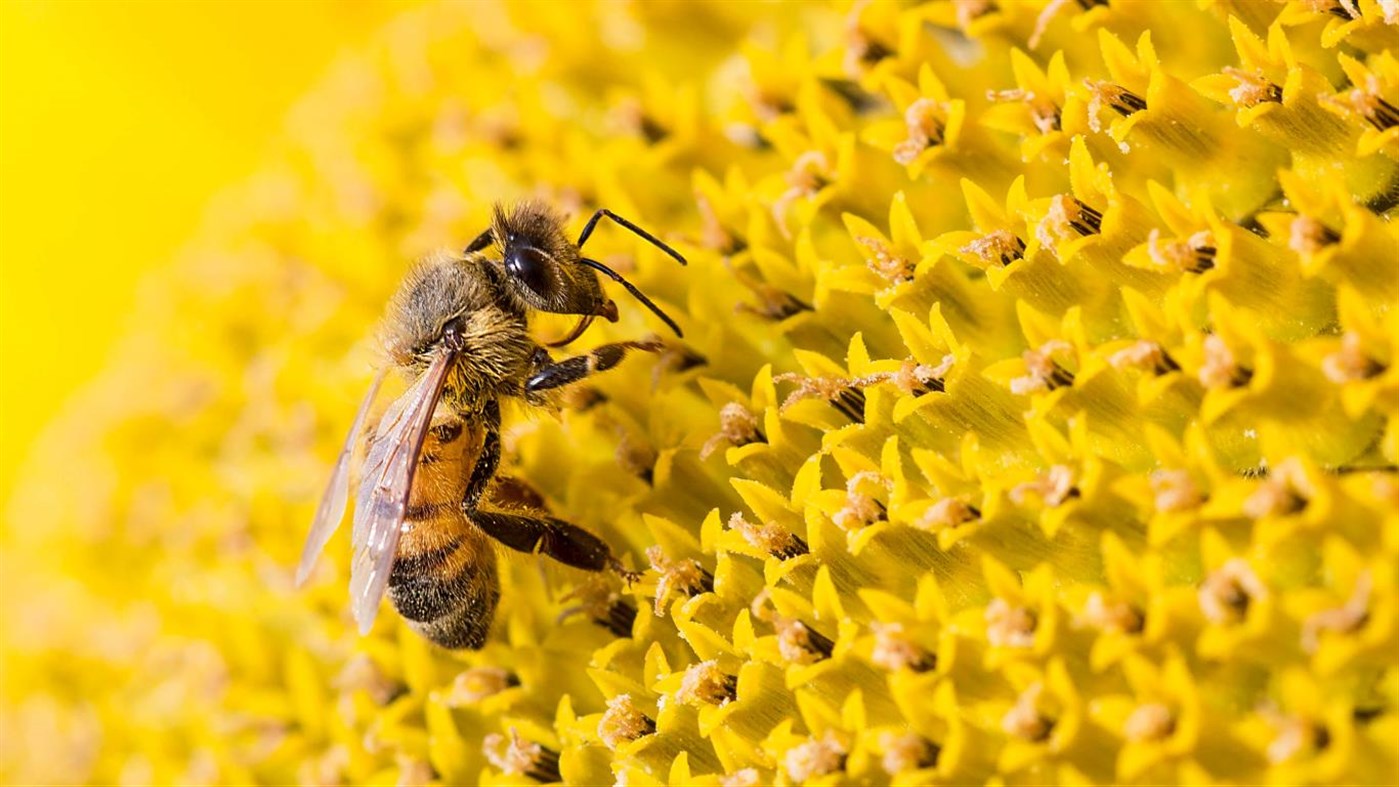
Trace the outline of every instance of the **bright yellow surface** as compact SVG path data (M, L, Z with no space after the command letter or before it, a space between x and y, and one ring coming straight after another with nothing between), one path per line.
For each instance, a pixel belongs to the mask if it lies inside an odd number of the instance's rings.
M0 500L5 499L31 441L74 389L93 375L129 319L138 280L146 272L161 267L192 232L210 195L253 169L289 107L345 48L358 44L406 3L308 0L286 3L206 2L5 2L0 3L0 359Z

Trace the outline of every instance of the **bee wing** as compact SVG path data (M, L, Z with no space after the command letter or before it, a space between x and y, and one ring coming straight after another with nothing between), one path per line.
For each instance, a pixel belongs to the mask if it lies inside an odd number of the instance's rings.
M353 523L353 553L350 584L352 611L363 635L371 628L387 584L396 553L417 463L453 354L444 352L436 357L422 377L384 414L369 448L357 497Z
M320 502L303 550L296 574L296 584L300 586L304 584L325 546L339 526L344 514L348 498L349 468L356 441L361 432L365 420L385 376L385 372L381 371L375 377L359 408Z

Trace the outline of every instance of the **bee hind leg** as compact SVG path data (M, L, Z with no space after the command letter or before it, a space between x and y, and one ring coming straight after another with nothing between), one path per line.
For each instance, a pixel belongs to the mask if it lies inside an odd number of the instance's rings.
M550 517L516 513L477 510L471 514L471 520L487 534L507 547L522 552L543 554L564 564L589 571L614 570L628 579L632 573L624 569L603 540L581 527Z

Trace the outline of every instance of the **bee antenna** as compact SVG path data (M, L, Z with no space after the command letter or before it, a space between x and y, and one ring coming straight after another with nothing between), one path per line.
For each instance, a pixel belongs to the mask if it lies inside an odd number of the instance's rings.
M557 348L565 346L572 342L581 336L583 332L587 329L596 315L584 315L571 332L564 338L549 343L545 346L552 348Z
M575 245L581 249L582 245L587 241L600 219L606 217L652 244L683 265L687 265L687 260L670 246L639 226L607 209L603 208L596 211L584 227Z
M634 297L661 319L679 337L683 337L683 333L677 323L638 289L619 274L598 261L588 258L580 258L581 263L603 273L620 284Z

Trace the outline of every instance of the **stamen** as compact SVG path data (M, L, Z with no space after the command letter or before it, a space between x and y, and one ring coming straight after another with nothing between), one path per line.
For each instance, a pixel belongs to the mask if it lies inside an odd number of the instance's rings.
M521 685L519 679L512 673L500 667L492 666L481 666L468 669L459 674L454 680L444 699L444 704L450 707L457 707L476 704L507 689Z
M511 728L509 739L498 733L489 734L483 739L482 749L487 761L506 775L523 775L540 782L549 783L561 781L559 766L559 753L535 743L522 739L515 728Z
M1197 593L1199 605L1206 618L1219 625L1234 624L1243 621L1253 600L1267 597L1267 590L1248 563L1240 558L1232 558L1206 578Z
M1030 609L1014 605L1001 598L994 598L986 608L984 618L987 624L987 642L998 647L1025 648L1033 647L1037 621L1037 615Z
M1316 219L1305 215L1299 215L1293 219L1290 227L1289 248L1301 255L1314 255L1326 247L1338 243L1341 239L1340 234L1326 226Z
M786 217L791 203L801 198L813 196L832 181L828 175L832 170L827 156L821 151L813 150L802 154L796 158L786 176L788 189L774 201L770 209L775 221L784 236L790 238L790 231L787 227Z
M661 547L658 545L647 548L646 554L652 568L660 574L654 605L654 612L657 617L664 615L664 604L671 594L678 592L690 597L713 590L713 576L694 559L672 560L665 555Z
M741 303L736 306L736 311L750 313L774 321L780 321L804 311L812 311L813 307L790 294L768 284L743 271L730 268L735 278L759 297L757 306Z
M896 372L880 372L851 380L852 388L861 389L886 382L893 382L905 395L920 396L936 391L941 392L945 390L944 380L947 373L955 362L955 357L948 353L937 366L922 365L911 359L906 359Z
M756 442L768 442L759 425L758 417L745 406L737 402L729 402L721 408L719 416L720 424L720 431L709 438L701 448L698 454L701 460L707 459L712 453L725 445L739 447Z
M655 450L650 444L636 438L628 431L622 431L620 435L615 453L615 457L618 464L624 471L641 479L648 484L653 483L653 470L658 457Z
M683 704L696 707L702 703L718 706L722 706L736 699L737 678L722 671L715 660L708 660L692 665L687 669L675 698Z
M662 141L670 135L670 131L662 125L650 114L645 109L641 102L634 98L629 98L620 103L616 110L616 114L622 126L639 135L649 144L655 144Z
M1009 497L1016 505L1024 505L1029 495L1037 495L1047 507L1057 507L1069 499L1079 497L1081 493L1076 486L1075 472L1071 467L1064 465L1053 465L1034 481L1018 484L1009 491Z
M1340 350L1323 357L1322 369L1327 378L1333 382L1339 384L1376 377L1386 371L1386 366L1367 355L1363 352L1361 336L1353 332L1348 332L1343 335Z
M893 150L893 157L897 163L907 166L913 163L922 152L931 146L943 144L946 119L946 110L940 103L928 98L920 98L912 103L905 111L904 118L907 130L907 136L905 140L897 144Z
M1152 229L1148 236L1148 253L1153 262L1160 266L1198 274L1214 268L1217 250L1210 232L1206 230L1195 234L1185 241L1174 240L1162 243L1159 229Z
M1261 72L1244 70L1225 66L1223 73L1236 79L1237 86L1229 91L1230 98L1239 106L1249 108L1262 103L1281 103L1283 96L1282 88L1269 80Z
M643 713L635 704L629 694L620 694L607 701L607 708L598 724L598 734L604 745L613 750L624 744L654 733L656 729L655 721Z
M834 732L828 730L821 739L813 739L793 747L786 752L783 759L783 766L789 776L797 783L802 783L843 770L846 761L847 749Z
M999 263L1003 267L1022 259L1026 246L1023 240L1006 230L995 230L961 247L959 251L965 254L975 255L980 258L988 265Z
M1277 730L1277 734L1267 748L1267 759L1274 765L1286 762L1307 751L1314 752L1324 750L1330 744L1330 734L1324 725L1298 716L1286 716L1273 709L1262 713Z
M1156 510L1165 513L1173 513L1183 511L1194 510L1204 503L1207 497L1196 483L1193 476L1187 469L1162 469L1153 472L1149 479L1153 493Z
M1304 621L1301 638L1302 647L1308 653L1314 653L1319 645L1320 637L1323 632L1333 632L1339 634L1353 633L1363 627L1370 619L1369 607L1373 581L1369 572L1365 571L1358 575L1351 597L1341 606L1313 614Z
M1132 345L1116 352L1108 358L1110 365L1117 369L1136 368L1148 370L1159 376L1167 373L1179 371L1181 367L1165 350L1159 343L1148 340L1140 340Z
M1123 733L1128 740L1136 742L1150 742L1166 740L1175 732L1176 720L1169 707L1160 703L1149 703L1138 706L1127 719L1124 724Z
M822 634L811 629L801 622L773 613L771 622L777 632L779 652L788 663L807 664L828 658L833 654L834 643Z
M952 528L980 518L981 512L961 498L945 498L931 505L913 524L918 529L933 532L948 528Z
M892 284L900 284L913 280L917 262L896 255L888 244L880 238L856 237L856 242L868 249L872 257L869 261L869 267L877 274Z
M1088 598L1083 611L1076 619L1076 624L1098 630L1129 634L1140 633L1144 626L1144 615L1135 607L1123 601L1109 601L1101 592L1094 592Z
M1058 364L1051 356L1055 353L1073 353L1073 346L1067 342L1055 339L1047 342L1037 349L1028 350L1021 354L1027 369L1026 375L1012 379L1010 383L1010 391L1017 395L1026 395L1040 391L1050 391L1073 384L1074 375Z
M889 487L888 479L876 472L865 471L856 473L847 481L845 506L836 512L832 518L837 526L847 531L861 529L869 525L886 519L886 506L874 496L882 493L887 494Z
M875 665L891 672L907 669L917 672L924 672L936 667L936 656L925 649L910 637L902 623L887 623L871 622L870 627L875 636L875 643L871 653L871 662Z
M774 382L795 382L799 387L785 399L779 409L783 411L797 402L808 398L823 398L853 422L863 424L865 399L863 394L851 380L831 377L806 377L793 372L774 376Z
M715 251L724 256L731 256L739 253L747 248L747 243L724 227L710 199L702 194L696 194L696 204L702 224L701 243L704 247Z
M1212 334L1205 337L1203 344L1204 358L1202 365L1198 372L1198 380L1207 388L1236 388L1246 386L1253 377L1253 371L1238 364L1232 351L1226 343L1216 335Z
M560 622L576 614L585 614L596 624L611 631L616 637L630 637L637 613L636 608L624 597L612 590L599 578L579 585L565 598L578 600L577 604L562 611L557 618Z
M894 776L910 771L934 767L937 763L941 748L937 745L914 733L882 732L878 741L884 752L881 764L887 774Z
M1095 132L1099 133L1103 132L1101 113L1104 106L1110 108L1123 117L1128 117L1147 108L1146 100L1127 89L1113 83L1091 79L1085 79L1084 84L1089 90L1091 94L1088 110L1089 127Z
M1001 103L1024 102L1030 111L1032 122L1042 135L1061 130L1061 109L1051 101L1031 91L1019 88L987 91L987 99L992 102Z
M760 526L750 523L739 513L734 513L727 522L730 529L737 530L750 545L779 559L784 560L809 553L809 548L803 540L776 522L767 522Z
M1071 232L1081 237L1098 234L1101 230L1102 214L1068 194L1059 194L1051 199L1049 212L1037 226L1036 233L1045 246L1053 247L1061 240L1066 240L1072 237Z
M365 692L376 705L384 705L404 692L403 685L392 679L367 655L358 655L349 660L332 682L334 687L345 695L360 691Z
M1019 695L1014 706L1001 719L1001 728L1007 734L1029 742L1038 743L1046 741L1051 734L1055 725L1055 720L1042 713L1038 706L1043 690L1042 684L1036 682Z
M1280 463L1244 502L1242 508L1245 515L1255 519L1271 516L1283 516L1296 513L1304 509L1315 492L1300 462L1292 457Z

